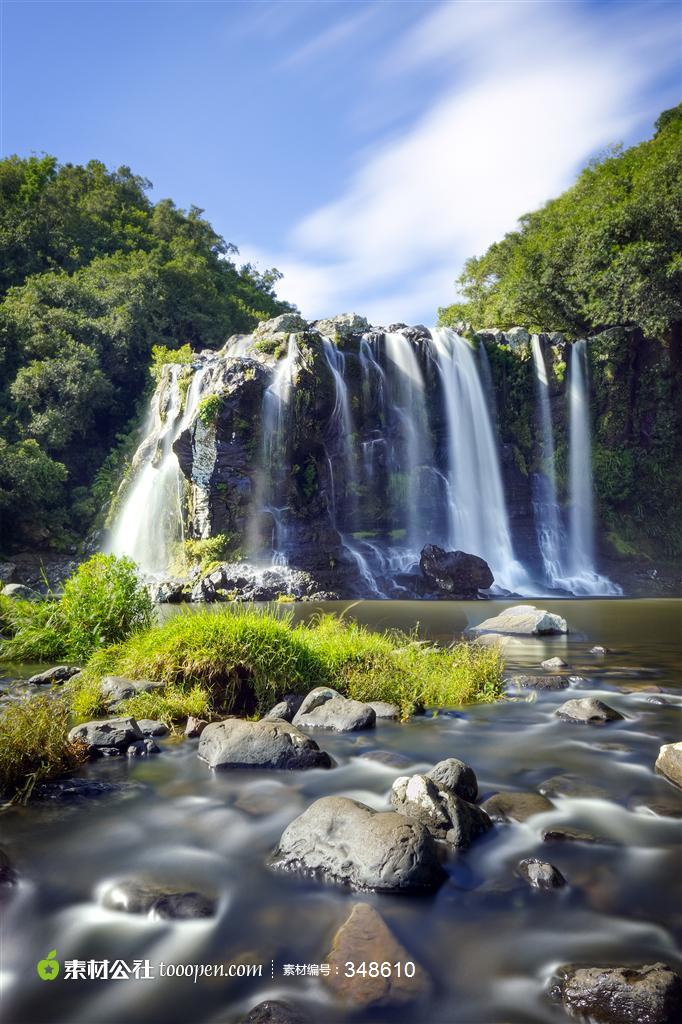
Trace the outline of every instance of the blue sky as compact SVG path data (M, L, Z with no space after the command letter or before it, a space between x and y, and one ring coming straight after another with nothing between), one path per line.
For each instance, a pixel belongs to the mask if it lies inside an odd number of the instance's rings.
M425 2L165 2L90 0L2 0L2 154L52 152L62 161L83 162L95 157L114 167L125 163L154 183L153 197L202 206L214 226L250 260L285 271L279 291L311 318L353 309L375 321L433 322L437 306L455 299L454 280L464 260L515 226L516 217L566 188L585 161L614 141L635 142L649 135L658 112L679 102L681 61L680 2Z

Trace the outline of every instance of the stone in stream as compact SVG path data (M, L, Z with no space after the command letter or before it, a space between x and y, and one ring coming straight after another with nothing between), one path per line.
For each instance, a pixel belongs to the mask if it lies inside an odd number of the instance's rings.
M40 594L26 586L19 583L7 583L1 590L2 595L16 600L35 601L40 600Z
M566 880L559 870L551 863L542 861L536 858L528 858L520 861L517 866L517 873L533 888L544 890L554 889L562 887L566 884Z
M124 798L142 792L146 788L138 783L124 782L111 782L81 778L75 778L52 780L39 783L34 787L31 793L31 800L56 805L77 805L92 800L108 797Z
M400 813L425 825L433 835L458 848L466 848L479 836L489 830L492 826L490 819L485 811L447 789L441 788L428 776L417 774L408 777L403 775L394 781L390 797L392 806Z
M356 731L375 727L376 721L376 713L370 705L346 698L331 688L319 687L309 693L303 701L292 721L295 726L303 728L326 728L341 732Z
M467 801L474 803L478 797L478 787L477 780L474 770L461 760L454 758L448 758L439 762L426 773L428 778L435 782L438 788L447 790Z
M517 674L509 677L509 681L513 686L523 689L552 690L558 690L568 688L569 684L569 680L566 676L558 675L553 675L531 676L523 674Z
M146 680L133 680L123 677L110 675L103 678L101 685L101 692L103 696L112 706L123 700L141 693L148 692L166 687L163 682Z
M137 741L129 745L125 753L129 759L140 758L145 758L151 755L161 753L160 748L150 736L144 739Z
M189 716L186 723L184 734L186 738L196 738L200 737L203 731L208 724L206 720L193 716Z
M316 742L292 724L281 720L261 720L255 722L234 718L209 724L201 732L197 755L212 768L253 769L257 768L288 769L329 768L334 764L329 754L320 750Z
M324 960L331 966L330 974L323 976L323 980L338 998L356 1008L403 1006L429 994L432 988L431 980L424 970L394 936L379 913L367 903L357 903L334 937L331 948ZM410 978L393 970L387 978L378 973L375 977L354 973L352 977L346 977L345 964L350 961L357 963L415 963L415 974Z
M550 994L562 1003L565 1009L570 1013L598 1024L677 1024L682 1018L682 978L669 964L659 963L643 965L583 967L568 965L560 968L550 987Z
M81 740L87 745L89 757L110 756L110 751L124 752L131 744L143 739L143 735L135 719L130 717L86 722L72 728L68 735L69 741Z
M155 737L157 738L165 736L169 733L169 728L163 721L148 719L138 719L137 723L144 737Z
M598 799L608 799L609 795L605 789L596 786L576 776L568 775L557 775L549 778L538 785L538 791L546 797L564 797Z
M286 721L291 722L303 703L304 696L296 694L287 694L263 717L267 720L281 719Z
M158 920L206 918L216 916L216 901L206 895L193 891L180 891L168 890L156 885L131 879L119 881L106 889L102 895L102 905L110 909L127 913L145 915Z
M494 584L494 576L487 562L478 556L461 551L447 551L434 544L427 544L421 552L419 565L423 576L436 588L450 595L464 598L477 596L479 590L486 590Z
M372 750L359 755L361 759L366 760L373 761L386 767L400 769L408 767L414 763L411 759L397 752L385 750Z
M554 805L544 796L535 792L503 792L492 795L481 806L493 821L500 822L516 821L523 822L532 816L552 810Z
M663 775L667 780L682 788L682 741L661 746L655 765L656 771Z
M569 667L568 663L564 661L561 657L555 656L541 662L541 667L547 671L551 671L558 670Z
M521 635L536 636L568 633L568 627L565 619L555 614L531 605L519 605L503 610L499 615L485 620L478 625L469 627L469 631L479 633L491 632L512 635Z
M400 716L400 711L397 705L388 702L380 701L372 701L367 703L375 712L376 719L393 720L399 720Z
M543 830L542 837L544 842L563 841L597 843L613 843L613 840L607 840L597 837L593 833L568 825L559 825Z
M289 1003L279 1000L265 1000L251 1009L245 1017L241 1018L237 1024L312 1024L309 1016L303 1014Z
M596 645L592 648L591 648L589 653L596 656L604 656L611 652L609 648L600 645Z
M582 724L591 724L600 725L610 721L623 720L625 716L597 698L586 697L584 698L576 698L565 702L554 712L558 717L567 721Z
M285 828L272 861L272 867L279 870L287 870L347 885L356 889L396 892L433 890L442 884L446 875L440 864L436 844L428 829L420 823L395 812L378 812L359 802L346 797L328 796L317 800Z
M76 666L62 665L58 665L31 676L27 682L32 685L46 685L59 684L64 682L81 672L81 668Z

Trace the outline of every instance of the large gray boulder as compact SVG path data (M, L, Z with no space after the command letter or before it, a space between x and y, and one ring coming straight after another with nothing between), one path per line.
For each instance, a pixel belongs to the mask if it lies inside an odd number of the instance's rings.
M61 684L81 672L81 668L76 666L62 665L58 665L35 674L28 679L28 683L32 685L46 685Z
M677 786L682 787L682 741L661 746L655 765L656 770L666 778Z
M558 615L531 605L518 605L504 610L499 615L485 620L478 625L469 627L471 632L480 633L492 632L510 635L541 635L566 634L569 630L565 619Z
M433 586L449 594L462 597L477 596L479 590L490 588L495 580L487 562L478 556L461 551L447 551L434 544L428 544L422 549L419 563L422 574Z
M293 694L287 694L262 717L268 720L282 719L286 721L291 722L299 709L304 699L301 695Z
M561 690L569 687L570 680L566 676L556 675L544 675L532 676L524 674L515 674L509 677L509 683L514 687L520 689L551 690Z
M330 796L317 800L284 830L271 864L275 869L295 871L324 878L356 888L389 891L431 890L439 886L446 877L439 861L435 842L426 827L395 812L378 812L354 800L344 797Z
M436 783L424 775L417 774L410 776L400 776L394 781L390 797L392 806L401 814L420 822L427 827L434 837L442 839L454 847L463 848L470 846L474 839L492 827L491 820L484 810L462 799L447 789L439 789Z
M292 724L281 720L261 720L256 722L232 718L205 726L201 734L198 747L198 756L212 768L253 769L259 768L288 769L330 768L333 763L329 755L320 750L316 742Z
M362 334L369 330L370 326L366 318L356 313L351 312L337 315L331 318L319 320L314 323L315 329L321 334L337 340L345 340L355 334Z
M325 728L340 732L349 732L372 728L376 725L376 713L370 705L342 697L335 697L315 707L312 711L304 713L300 710L294 717L293 723L302 728Z
M69 741L81 740L87 744L90 756L96 757L105 751L114 751L123 752L133 743L144 738L136 720L130 718L116 718L105 720L96 720L80 724L71 729L68 735Z
M607 704L596 698L587 697L567 701L558 708L555 713L558 717L568 721L583 724L593 724L600 725L610 721L623 720L624 716Z
M677 1024L682 1018L682 977L666 963L656 963L651 965L602 967L578 967L570 965L559 970L550 990L552 995L561 1002L566 1010L572 1014L599 1024Z
M478 797L478 787L477 780L474 770L464 762L455 758L448 758L439 762L425 774L437 785L438 789L445 789L465 800L474 803Z

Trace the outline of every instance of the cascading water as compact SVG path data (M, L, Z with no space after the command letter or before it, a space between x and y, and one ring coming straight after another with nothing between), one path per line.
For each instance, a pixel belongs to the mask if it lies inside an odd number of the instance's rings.
M589 411L589 394L586 349L586 340L579 340L572 345L569 374L569 488L569 548L566 559L566 577L562 583L576 595L620 595L622 589L595 571L594 541L593 492Z
M196 411L210 362L195 371L183 405L183 390L179 381L184 368L178 364L169 366L166 386L156 389L144 438L133 459L133 479L111 531L108 550L117 555L125 555L135 560L143 572L154 575L167 571L173 546L183 539L182 493L183 483L179 464L173 449L173 443L192 420Z
M534 364L540 444L542 452L542 471L536 475L534 482L534 511L538 540L546 583L551 586L558 585L564 574L562 569L563 533L557 497L555 463L555 452L550 402L547 368L541 342L538 334L531 337L531 347Z
M497 587L528 592L531 585L527 572L514 555L495 438L474 352L466 341L449 328L436 328L432 334L441 380L447 423L447 433L449 500L448 507L450 546L484 558L492 568Z

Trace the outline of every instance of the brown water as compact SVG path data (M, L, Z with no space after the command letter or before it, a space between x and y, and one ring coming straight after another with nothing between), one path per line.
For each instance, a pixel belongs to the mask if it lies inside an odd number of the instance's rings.
M505 651L509 668L538 665L545 658L559 653L583 679L567 691L418 717L406 724L380 723L375 731L351 735L314 734L339 764L333 771L212 773L197 759L195 743L162 741L163 754L145 763L98 762L86 769L90 778L134 780L142 785L123 801L102 801L60 812L30 806L0 816L1 841L23 874L19 891L3 912L4 1019L11 1024L197 1024L236 1021L263 998L284 998L307 1009L313 1022L372 1021L447 1024L558 1024L567 1018L546 996L545 986L555 967L564 962L682 962L682 792L653 772L659 745L682 738L682 601L549 601L547 605L569 620L570 637L516 642ZM374 748L407 755L413 772L455 755L475 767L483 799L500 788L533 790L550 776L569 775L602 791L598 798L556 798L554 809L523 824L500 826L447 863L448 880L435 895L424 898L362 894L270 872L266 862L286 824L319 796L333 793L354 797L376 808L386 808L392 780L407 769L391 769L359 757ZM435 990L428 1003L401 1010L351 1014L335 1003L317 977L282 977L282 964L323 964L334 933L358 898L373 903L412 957L431 975ZM56 946L59 959L109 959L210 963L248 958L265 966L260 979L40 982L34 964ZM157 922L102 909L96 895L106 881L140 873L220 895L218 918L200 922ZM449 642L467 626L493 614L508 603L347 602L321 607L353 616L373 628L413 628L439 642ZM573 726L556 719L552 711L569 696L598 695L627 717L604 728ZM526 855L552 860L570 883L559 892L534 892L514 877L514 866ZM570 824L598 834L599 843L542 843L540 832L550 824ZM588 653L595 642L613 649L605 659ZM291 606L295 618L308 617L318 606ZM650 685L661 687L666 704L651 703Z

